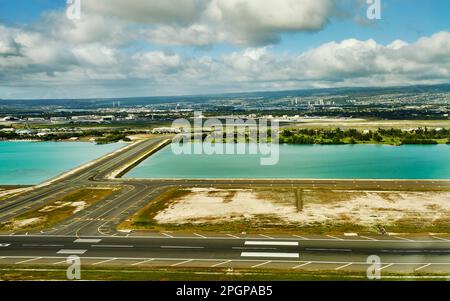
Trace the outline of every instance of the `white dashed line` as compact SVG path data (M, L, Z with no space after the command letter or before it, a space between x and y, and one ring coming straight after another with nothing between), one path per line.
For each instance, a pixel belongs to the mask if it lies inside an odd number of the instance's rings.
M398 239L407 241L414 242L414 240L409 239L397 236L393 236Z
M20 264L27 263L33 261L35 261L41 259L41 257L36 257L38 258L34 258L25 260L18 262L14 263L16 264Z
M115 260L118 258L114 258L110 259L94 263L91 265L98 265L110 262Z
M352 263L348 263L348 264L343 265L336 268L334 269L336 270L340 270L345 268L351 265L352 265Z
M261 234L259 234L259 236L270 239L275 239L272 237L267 235Z
M206 247L198 246L160 246L161 248L166 249L203 249Z
M327 237L337 240L342 240L344 239L334 236L330 235L326 235Z
M170 238L174 238L175 237L166 233L160 233L163 235Z
M238 239L240 239L240 237L230 234L227 234L227 236Z
M135 263L131 264L131 266L135 266L143 264L154 261L154 259L149 259L147 260L142 261Z
M217 267L221 265L224 265L228 263L232 262L232 260L229 260L222 262L212 265L211 267Z
M266 245L271 246L297 246L300 244L297 242L285 242L279 241L281 242L271 241L245 241L245 245L248 246L262 246Z
M195 233L193 233L194 235L199 237L207 239L206 238L208 237Z
M308 265L312 263L313 262L305 262L307 263L303 263L299 265L293 267L292 269L297 269Z
M384 269L388 268L394 265L394 263L390 263L392 264L389 264L378 269L378 271L380 271Z
M308 239L302 236L296 235L291 235L294 237L299 238L305 240L306 240Z
M251 266L251 268L255 268L260 267L267 264L271 263L273 261L267 261L265 262Z
M379 241L377 239L365 236L359 236L362 238L373 241Z
M435 236L430 236L433 238L444 241L450 242L450 239L447 239Z
M431 263L427 264L426 264L420 267L415 269L415 271L418 271L427 267L431 265Z
M190 259L188 260L176 263L170 266L173 267L177 266L188 263L193 261L193 259Z

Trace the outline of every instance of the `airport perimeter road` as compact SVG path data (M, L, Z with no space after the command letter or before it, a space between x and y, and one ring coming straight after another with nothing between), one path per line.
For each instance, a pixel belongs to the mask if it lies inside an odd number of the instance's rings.
M44 236L7 236L0 238L0 265L51 265L66 264L66 256L78 255L85 265L99 266L112 265L110 266L149 267L167 266L171 267L246 268L260 268L310 270L365 271L371 263L367 263L368 256L375 255L380 256L381 264L378 268L387 273L423 273L450 274L450 241L424 241L420 242L400 241L368 241L352 240L344 241L322 240L281 240L259 239L190 239L114 237L66 237Z
M121 181L111 181L104 179L108 174L136 159L143 156L156 146L166 139L166 137L151 139L136 143L120 150L114 153L103 157L95 161L90 165L68 174L63 178L54 180L51 184L39 186L32 191L23 194L5 201L0 204L0 222L4 222L16 216L42 206L58 197L63 195L72 190L85 186L99 186L122 185ZM137 190L143 189L144 186L128 182L126 186L130 186ZM129 191L130 195L135 192ZM135 196L142 196L137 194ZM150 183L149 186L154 184Z

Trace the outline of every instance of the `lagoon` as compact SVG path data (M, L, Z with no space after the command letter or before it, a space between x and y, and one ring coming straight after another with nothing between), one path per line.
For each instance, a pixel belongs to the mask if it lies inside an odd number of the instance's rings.
M111 152L114 151L125 145L121 143L102 145L96 145L92 143L78 142L17 142L8 141L4 142L0 142L0 185L31 185L38 184L65 172L82 165Z
M169 146L165 148L148 158L124 176L127 178L177 178L190 179L213 178L219 179L224 178L284 179L288 178L301 179L450 179L450 145L409 145L399 146L377 145L280 145L280 156L278 164L271 166L261 166L259 155L185 155L175 155Z

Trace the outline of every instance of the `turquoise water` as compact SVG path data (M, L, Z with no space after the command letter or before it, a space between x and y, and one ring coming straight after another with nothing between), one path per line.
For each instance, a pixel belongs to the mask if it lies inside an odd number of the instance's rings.
M328 179L450 179L450 145L411 145L403 146L365 145L316 145L312 146L294 145L280 145L280 158L278 164L271 166L260 166L260 156L254 155L177 155L173 154L170 146L150 157L126 175L127 178L268 178L305 178Z
M37 184L42 182L113 151L125 145L120 143L103 145L96 145L92 143L74 142L0 142L0 185L30 185Z

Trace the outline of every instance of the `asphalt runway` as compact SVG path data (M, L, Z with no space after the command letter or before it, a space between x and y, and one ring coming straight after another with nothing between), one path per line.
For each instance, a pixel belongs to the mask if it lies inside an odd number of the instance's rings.
M80 212L50 229L38 231L7 233L0 237L0 264L17 264L21 265L45 263L58 264L73 251L90 264L131 265L224 267L352 270L358 268L367 268L367 256L376 255L382 258L383 266L379 268L391 272L410 272L450 273L450 236L431 236L421 239L402 237L358 237L357 239L321 236L317 237L271 236L262 234L250 236L236 234L221 234L217 237L195 233L184 235L161 233L120 232L116 230L116 226L170 187L294 187L302 189L312 189L399 190L446 191L450 190L450 181L355 180L308 180L196 179L191 180L175 179L148 180L144 179L110 179L106 176L126 165L132 165L138 160L142 160L168 137L161 137L136 143L121 151L99 159L89 166L76 171L50 185L37 188L31 192L3 201L0 205L0 223L49 203L71 191L84 187L106 186L123 187L119 193ZM91 243L75 241L88 238Z

